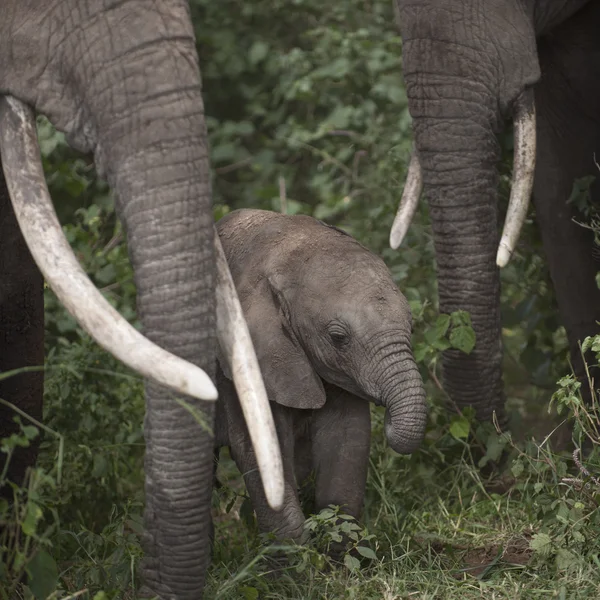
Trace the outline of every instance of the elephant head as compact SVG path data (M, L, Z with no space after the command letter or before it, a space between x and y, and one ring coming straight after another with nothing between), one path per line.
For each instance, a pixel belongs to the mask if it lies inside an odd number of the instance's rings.
M253 350L233 335L238 329L250 341L228 272L215 273L215 249L220 250L212 219L208 153L199 68L187 1L177 0L150 3L139 0L30 0L9 0L0 27L0 91L6 95L0 110L0 142L4 169L15 212L31 253L56 293L89 333L102 345L146 377L146 481L144 595L178 598L199 598L209 557L210 501L212 478L212 437L173 396L166 386L189 396L187 403L202 409L211 427L214 404L196 399L215 401L214 377L216 328L235 374L248 372L244 357L256 362ZM106 177L115 193L118 212L128 232L129 247L138 293L138 306L147 340L112 310L83 274L65 241L49 199L40 164L31 109L44 113L77 149L94 154L98 172ZM266 410L257 439L271 438L273 445L263 453L269 471L281 476L275 433L260 375L252 374L249 386L239 382L239 388L259 400L246 411L254 415ZM282 482L275 482L268 494L275 505L281 500ZM215 312L215 284L218 292Z
M367 400L386 407L385 432L390 446L399 453L410 453L420 445L425 431L427 408L423 383L411 351L411 313L407 301L394 284L384 262L344 232L306 216L289 216L258 210L238 210L219 220L218 230L250 329L270 400L286 406L303 409L317 409L324 405L326 398L322 379Z
M445 387L458 407L473 406L479 419L489 420L495 410L501 422L505 420L501 365L500 284L498 268L506 264L515 246L527 209L533 183L536 129L532 87L540 77L535 36L584 3L545 3L545 9L537 11L534 0L493 0L483 5L472 0L397 0L403 46L403 68L413 126L415 148L403 197L390 240L392 247L398 247L407 229L422 188L427 195L434 237L439 285L440 310L447 313L459 310L470 311L477 344L469 356L455 350L446 351L443 362ZM496 135L509 117L514 120L515 150L512 191L502 239L498 236L497 179L496 166L501 154Z

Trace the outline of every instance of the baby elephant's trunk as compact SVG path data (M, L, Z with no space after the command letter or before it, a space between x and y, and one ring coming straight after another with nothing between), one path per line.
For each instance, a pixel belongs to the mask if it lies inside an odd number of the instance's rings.
M382 394L381 398L383 404L386 408L385 421L385 429L386 437L391 448L401 454L409 454L418 449L424 437L428 412L425 392L420 374L411 354L395 362L393 367L388 366L385 370L385 375L381 385Z

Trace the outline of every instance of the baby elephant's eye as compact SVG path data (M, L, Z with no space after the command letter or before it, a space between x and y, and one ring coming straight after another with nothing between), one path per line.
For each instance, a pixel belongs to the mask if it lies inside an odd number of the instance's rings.
M328 332L331 340L335 346L340 347L346 345L349 341L349 337L348 333L345 328L340 325L336 323L331 323L328 328Z

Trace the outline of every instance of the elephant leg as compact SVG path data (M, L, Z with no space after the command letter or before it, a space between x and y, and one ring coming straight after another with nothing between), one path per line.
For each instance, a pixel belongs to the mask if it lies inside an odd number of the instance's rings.
M29 252L16 220L8 194L3 174L0 168L0 374L23 367L44 366L44 322L43 279ZM43 385L43 371L19 374L0 380L0 398L12 403L38 421L42 419ZM8 471L8 479L20 484L27 468L34 465L39 447L39 437L26 448L17 448L12 456ZM0 438L8 437L19 430L19 426L14 422L15 412L9 407L0 404ZM0 488L0 497L12 494L7 485ZM6 454L0 454L0 473L5 466ZM26 419L21 417L23 424L30 424Z
M595 279L600 263L594 258L594 233L574 223L573 218L581 222L586 220L573 204L567 204L576 179L586 176L596 176L596 182L591 186L592 201L600 207L600 173L594 161L600 159L600 120L595 102L600 96L600 44L597 39L598 27L589 27L590 22L600 23L600 6L591 2L589 7L553 32L552 36L540 39L539 50L542 78L535 91L538 116L538 151L534 190L534 202L544 248L558 303L561 319L567 331L574 371L583 383L584 397L590 398L583 361L578 345L586 336L600 333L600 293Z
M274 532L278 539L290 539L301 542L305 518L300 504L294 468L294 409L270 403L278 435L282 458L285 484L283 508L279 511L272 510L265 497L263 486L254 451L233 383L220 372L217 377L220 400L225 408L231 455L243 476L257 519L259 530L263 532Z
M343 512L358 519L362 512L369 461L371 427L369 403L344 390L330 384L325 384L327 399L323 408L314 411L311 434L315 475L315 502L317 512L331 504L343 506Z

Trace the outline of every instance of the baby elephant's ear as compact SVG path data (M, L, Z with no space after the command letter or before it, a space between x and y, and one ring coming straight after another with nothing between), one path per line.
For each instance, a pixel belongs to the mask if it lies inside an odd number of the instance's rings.
M303 409L317 409L324 405L326 398L322 381L312 366L310 361L294 335L281 307L277 295L265 290L265 285L261 290L257 290L243 304L244 311L256 352L268 395L269 400L288 407Z

